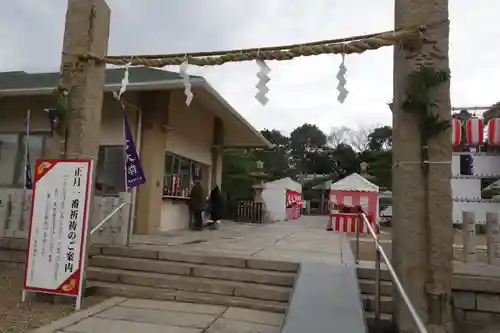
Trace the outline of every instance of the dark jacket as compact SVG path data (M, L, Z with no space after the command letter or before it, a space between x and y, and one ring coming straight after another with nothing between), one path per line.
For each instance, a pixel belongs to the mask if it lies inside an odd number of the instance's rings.
M215 186L210 193L209 200L210 212L212 221L216 221L221 218L222 210L222 196L220 190L218 186Z
M205 207L206 202L205 201L205 196L203 188L199 182L197 182L193 187L191 190L189 203L192 210L203 210Z

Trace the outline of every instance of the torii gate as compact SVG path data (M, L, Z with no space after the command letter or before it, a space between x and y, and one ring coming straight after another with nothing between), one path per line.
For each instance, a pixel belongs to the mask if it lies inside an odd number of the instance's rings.
M420 160L421 147L419 130L415 118L402 110L401 105L405 98L405 90L407 74L419 59L433 63L437 69L449 69L449 25L443 25L430 30L428 36L435 44L425 44L417 57L413 59L397 48L394 49L394 95L393 108L393 182L393 263L410 297L430 332L454 332L451 305L451 283L453 252L452 201L450 180L452 150L449 131L442 133L428 142L428 171L426 175L421 165L413 163ZM414 24L428 20L448 20L448 0L395 0L395 26ZM434 113L449 122L451 117L450 84L446 82L433 91L437 104ZM411 318L401 300L396 300L394 310L400 332L414 332Z
M434 67L441 70L449 70L449 24L441 24L426 29L426 38L430 39L413 53L401 48L402 40L396 38L396 32L392 41L380 46L395 44L394 53L394 100L391 108L393 112L393 149L395 166L393 170L394 217L393 262L405 288L430 332L453 332L451 308L451 287L453 230L451 221L452 207L450 181L451 142L448 129L429 140L426 159L431 162L422 166L422 146L419 139L421 135L415 116L404 111L401 106L406 97L408 77L415 65L423 61L433 63ZM65 151L74 156L97 157L105 71L105 63L98 58L106 57L109 33L110 11L104 0L68 0L68 7L62 59L60 88L67 91L67 104L72 116L68 118L66 126L70 129L65 145ZM395 28L426 24L430 22L448 22L448 0L395 0ZM444 120L450 120L450 104L449 81L430 91L437 97L438 104L433 112ZM401 299L396 298L394 313L400 333L414 332L413 322ZM52 147L53 156L60 150L59 140L54 140ZM86 59L81 59L83 54L94 55ZM256 58L249 53L247 60Z

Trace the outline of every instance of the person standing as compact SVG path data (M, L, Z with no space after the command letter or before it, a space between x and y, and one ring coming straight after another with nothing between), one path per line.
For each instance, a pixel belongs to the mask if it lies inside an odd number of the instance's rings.
M212 221L212 227L213 229L217 229L220 222L220 220L222 213L222 196L219 187L216 185L212 190L210 193L209 200L210 213L210 217Z
M203 230L203 211L205 207L206 202L205 201L205 197L203 188L200 181L196 181L195 184L191 190L190 195L189 203L189 207L192 213L194 220L194 225L192 229L199 231Z

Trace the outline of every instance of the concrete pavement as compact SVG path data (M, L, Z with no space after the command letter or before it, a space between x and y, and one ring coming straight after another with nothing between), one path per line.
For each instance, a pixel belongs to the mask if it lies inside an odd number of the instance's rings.
M76 313L40 329L33 331L33 333L92 333L96 332L117 333L162 333L166 332L175 333L279 333L281 324L283 320L283 315L274 313L231 307L163 301L120 298L116 297L105 301L87 310Z
M234 256L248 258L262 258L273 260L300 262L304 260L335 263L342 261L342 237L348 237L344 234L325 231L328 216L303 216L296 220L284 221L266 225L229 222L223 223L218 230L205 230L201 232L196 232L185 230L168 232L153 236L145 235L134 235L132 239L132 247L146 247L150 249L154 248L159 250Z
M251 258L292 262L310 261L328 263L339 263L344 261L344 256L353 255L345 252L346 235L326 231L327 216L304 216L296 220L279 222L266 225L228 222L222 224L218 230L206 230L201 232L185 231L175 231L153 236L144 236L134 235L131 248L159 251L213 255L225 257ZM134 332L149 333L165 332L180 333L279 333L283 318L281 314L232 307L164 301L132 299L114 297L92 308L74 314L50 325L34 331L38 333L82 333L91 332L122 333Z

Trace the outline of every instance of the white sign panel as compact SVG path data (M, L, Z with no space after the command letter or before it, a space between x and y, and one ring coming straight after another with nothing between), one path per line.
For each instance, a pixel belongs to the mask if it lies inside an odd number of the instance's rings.
M92 175L92 161L87 159L42 159L37 161L34 173L34 180L28 254L25 276L25 290L79 296L81 289L83 268L83 255L85 251L89 214L90 190Z

